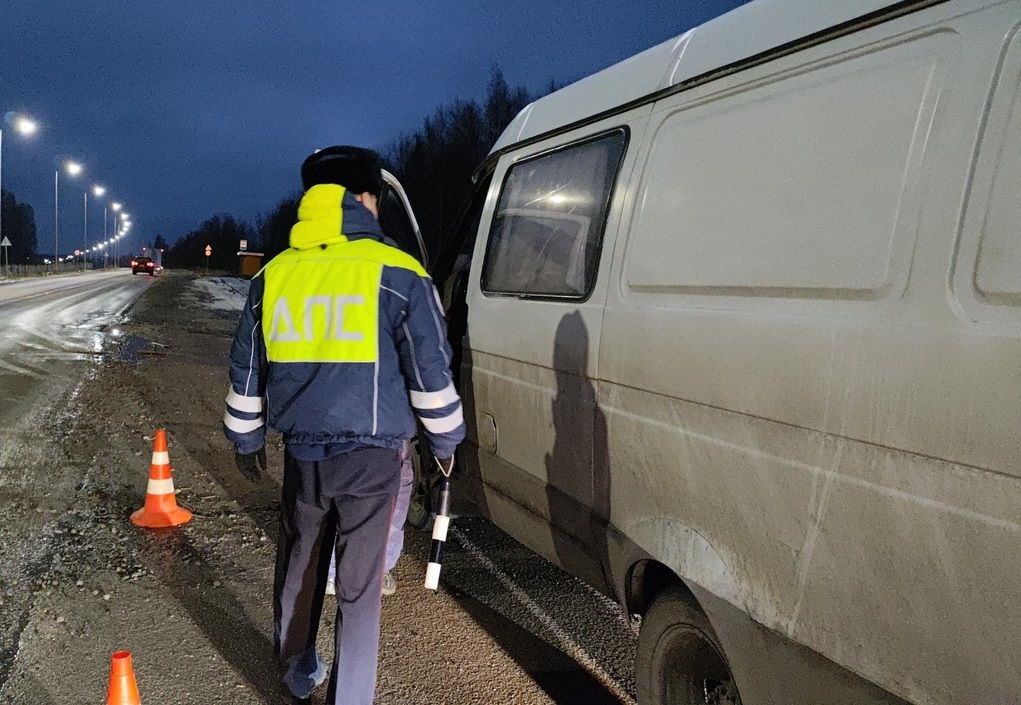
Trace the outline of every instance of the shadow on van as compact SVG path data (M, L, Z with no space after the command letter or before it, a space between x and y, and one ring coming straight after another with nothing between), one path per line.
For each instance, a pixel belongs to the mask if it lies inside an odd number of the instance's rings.
M612 593L608 576L609 550L606 523L610 513L610 477L608 472L606 419L597 403L595 386L587 376L590 350L590 336L581 314L576 311L563 317L558 325L551 362L556 376L556 394L552 401L552 416L555 436L552 451L546 455L546 497L554 547L559 564L568 571L608 594Z

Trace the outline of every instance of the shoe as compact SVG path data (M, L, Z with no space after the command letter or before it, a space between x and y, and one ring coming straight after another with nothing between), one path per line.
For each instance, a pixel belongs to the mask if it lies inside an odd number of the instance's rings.
M387 596L393 595L397 589L397 584L390 571L387 571L384 575L382 585L382 595Z
M336 595L336 587L334 581L328 581L325 590L325 595Z
M287 692L285 688L280 701L281 705L312 705L312 701L311 697L305 698L299 698Z

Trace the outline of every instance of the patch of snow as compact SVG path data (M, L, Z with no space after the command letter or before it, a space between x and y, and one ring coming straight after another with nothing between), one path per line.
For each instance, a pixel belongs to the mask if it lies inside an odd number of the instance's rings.
M243 308L247 298L250 281L234 277L207 277L197 279L192 283L192 287L201 303L209 308L218 310L240 312Z

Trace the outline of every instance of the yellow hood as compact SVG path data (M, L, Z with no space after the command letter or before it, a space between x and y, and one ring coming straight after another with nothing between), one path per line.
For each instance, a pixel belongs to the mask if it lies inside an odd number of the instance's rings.
M306 249L317 246L346 242L347 238L344 234L344 206L346 190L343 186L329 184L314 185L307 191L301 200L298 211L298 221L290 230L290 246L297 249Z

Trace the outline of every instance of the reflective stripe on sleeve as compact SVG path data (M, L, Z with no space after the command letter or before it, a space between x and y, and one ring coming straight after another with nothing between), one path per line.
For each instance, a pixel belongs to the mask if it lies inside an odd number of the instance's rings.
M166 451L152 451L152 457L151 464L156 465L169 465L169 453Z
M460 427L464 422L462 405L461 407L460 403L454 412L442 418L419 418L426 430L431 433L438 434L448 433Z
M227 411L223 418L223 422L227 429L236 433L248 433L256 430L260 428L264 425L264 421L262 417L251 420L246 420L238 419L232 416Z
M445 389L434 392L426 392L410 391L410 397L412 406L417 409L422 410L429 410L440 409L450 405L460 399L452 382Z
M226 403L232 408L240 412L253 413L260 413L263 409L263 401L262 397L252 397L239 394L230 389L226 398Z
M147 494L154 495L162 495L175 494L173 479L154 479L150 478L148 481L147 490Z

